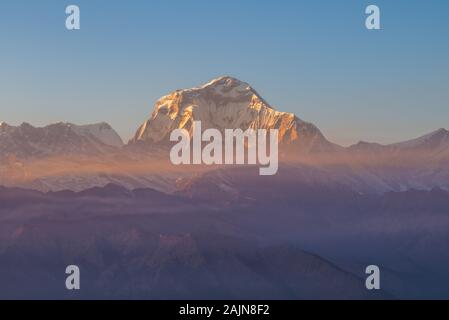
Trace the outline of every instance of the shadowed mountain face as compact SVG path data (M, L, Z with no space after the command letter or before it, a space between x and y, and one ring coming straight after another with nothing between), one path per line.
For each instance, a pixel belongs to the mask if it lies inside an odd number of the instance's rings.
M61 298L65 297L106 298L181 298L186 299L209 298L285 299L318 298L448 298L449 294L447 287L449 260L448 216L449 194L443 190L406 192L366 196L352 193L348 190L314 187L307 182L299 183L294 190L289 184L275 184L276 193L261 189L247 180L240 182L234 181L234 187L242 190L243 197L227 199L197 197L193 191L198 185L190 185L186 194L171 196L149 189L131 191L114 185L87 190L81 193L63 192L45 194L28 190L0 188L0 278L3 288L1 296L5 298ZM81 267L83 288L80 293L69 293L64 290L65 266L75 264ZM371 264L380 265L382 272L382 291L374 294L364 290L365 267Z
M99 298L181 298L185 299L226 298L278 299L315 298L377 298L382 295L369 295L363 288L363 282L356 276L342 270L326 260L305 252L293 244L279 244L275 241L260 241L253 232L244 232L245 226L238 221L226 221L226 211L221 211L219 203L204 203L197 200L164 195L156 191L143 189L132 191L112 185L102 188L94 188L80 193L64 192L45 194L28 190L0 188L0 200L3 205L0 209L0 276L3 290L0 296L4 298L61 298L70 296L61 285L62 272L67 264L77 264L83 269L83 293L76 297Z
M282 246L260 247L243 239L214 234L156 234L146 230L151 223L140 218L140 221L126 220L126 226L117 230L98 222L94 225L103 237L94 239L85 230L81 234L89 237L81 242L69 227L59 223L53 226L67 233L64 237L39 225L35 226L37 230L23 230L20 242L14 242L0 257L2 264L2 292L0 296L4 298L61 298L65 297L143 299L236 299L361 298L380 297L380 294L371 295L365 292L362 281L355 276L318 257L304 252L296 247ZM75 261L83 270L83 291L79 294L69 294L61 284L64 267ZM42 248L45 242L51 240L64 241L56 246ZM49 233L44 240L35 233L39 231ZM89 226L83 224L89 231L94 232Z

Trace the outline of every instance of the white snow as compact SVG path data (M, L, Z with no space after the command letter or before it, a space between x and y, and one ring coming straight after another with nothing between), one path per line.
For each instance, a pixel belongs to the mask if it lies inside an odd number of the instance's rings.
M163 142L168 139L171 131L175 129L186 129L191 132L191 127L194 121L201 121L203 130L214 128L221 131L228 129L279 129L279 135L280 141L292 142L300 139L299 134L309 134L310 143L320 144L320 140L325 140L316 127L297 118L294 114L276 111L248 84L232 77L221 77L195 88L182 90L178 90L161 98L155 105L151 118L144 123L137 132L133 141L142 141L158 143ZM328 141L322 141L321 145L326 145Z

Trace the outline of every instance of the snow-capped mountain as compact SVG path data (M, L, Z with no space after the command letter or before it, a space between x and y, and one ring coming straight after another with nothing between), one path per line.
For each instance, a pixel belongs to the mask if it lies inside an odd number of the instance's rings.
M300 119L293 114L277 111L272 107L248 84L232 77L221 77L199 87L191 89L179 90L161 98L155 105L151 118L144 123L138 130L130 143L143 142L154 144L159 144L167 142L171 132L175 129L185 129L192 133L194 121L201 121L203 130L213 128L223 131L227 129L278 129L280 143L298 146L303 150L312 151L327 151L339 148L327 140L316 126Z
M79 125L68 124L72 130L79 135L85 137L89 139L97 140L106 145L116 147L121 147L124 145L122 139L112 127L108 124L103 122L103 123L84 125L79 126Z
M390 145L392 147L398 149L416 149L421 148L430 149L428 148L435 149L445 149L449 148L449 131L443 128L430 133L416 139L411 140Z
M445 129L440 129L412 140L387 145L383 145L375 143L361 142L348 148L348 151L352 154L363 155L376 158L383 157L398 157L411 158L409 157L431 160L443 160L449 158L449 131Z
M121 147L124 144L119 136L107 123L103 123L81 126L68 123L58 123L39 128L33 126L27 123L17 126L11 126L3 122L0 126L0 157L6 157L11 155L17 158L24 159L32 157L42 157L54 155L69 154L101 154L113 148Z

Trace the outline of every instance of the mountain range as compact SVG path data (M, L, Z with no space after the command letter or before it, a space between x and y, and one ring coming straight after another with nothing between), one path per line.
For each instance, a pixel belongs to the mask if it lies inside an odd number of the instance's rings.
M119 148L124 145L120 137L111 126L106 123L79 126L69 123L60 123L52 124L42 128L37 128L27 123L17 126L11 126L5 123L0 123L0 158L5 158L9 156L13 156L19 159L23 159L43 157L63 155L88 155L103 154L109 152L114 148Z
M281 152L281 161L302 168L309 167L314 169L313 180L320 176L323 184L336 181L362 193L371 192L401 191L413 188L429 190L435 187L449 189L449 131L441 129L416 139L390 145L362 142L346 148L330 142L315 125L302 120L294 114L277 111L250 85L237 79L228 76L216 79L196 88L175 91L157 101L150 117L137 130L135 136L125 145L118 134L106 123L80 126L67 123L59 123L40 128L36 128L26 123L16 127L4 123L0 124L0 184L38 189L43 191L68 189L77 191L95 186L103 186L109 183L117 183L129 188L150 187L166 192L173 192L179 189L175 176L183 179L197 177L198 171L205 173L216 168L172 168L169 163L168 149L171 145L168 135L175 129L185 129L191 133L194 121L201 121L203 129L214 128L222 131L226 129L278 129ZM308 176L307 169L302 175Z
M364 142L345 148L328 141L318 128L293 114L276 111L250 85L230 77L221 77L197 88L175 91L156 102L153 112L126 145L107 123L80 126L62 122L38 129L26 123L16 127L4 123L0 125L0 298L47 299L75 298L103 299L341 299L448 298L449 238L449 131L441 129L416 139L389 145ZM203 129L279 129L281 156L278 173L273 176L260 176L256 166L174 166L169 163L169 133L178 127L191 132L194 121L201 121ZM65 291L62 279L66 265L78 264L82 271L82 291L74 292ZM376 263L381 269L381 291L365 290L365 267Z
M237 169L232 183L241 193L230 199L223 198L208 185L195 183L177 194L169 195L150 189L131 190L111 184L78 192L66 191L44 193L25 189L0 187L0 281L2 285L1 298L40 299L278 299L416 299L449 297L447 269L449 265L448 217L449 193L444 190L392 192L381 195L361 195L341 187L317 186L313 182L297 180L298 176L291 176L289 180L267 177L268 181L248 178L247 172ZM81 292L69 292L61 285L65 268L69 264L80 265L83 280ZM381 291L367 291L364 286L365 267L374 263L381 268Z

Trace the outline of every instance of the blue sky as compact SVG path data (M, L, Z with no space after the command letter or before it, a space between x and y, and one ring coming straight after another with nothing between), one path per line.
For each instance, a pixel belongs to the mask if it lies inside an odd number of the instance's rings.
M107 121L127 140L150 114L154 103L159 97L176 89L196 86L222 75L231 75L249 83L277 109L296 113L300 118L315 123L331 141L347 145L361 140L388 143L414 137L449 125L449 0L397 0L393 1L335 0L312 1L200 0L109 0L43 0L39 1L1 0L0 5L0 120L15 125L25 121L37 126L64 120L80 124ZM364 28L365 9L368 4L377 4L381 10L382 31L369 31ZM81 8L81 31L71 32L65 29L65 6L76 3Z

